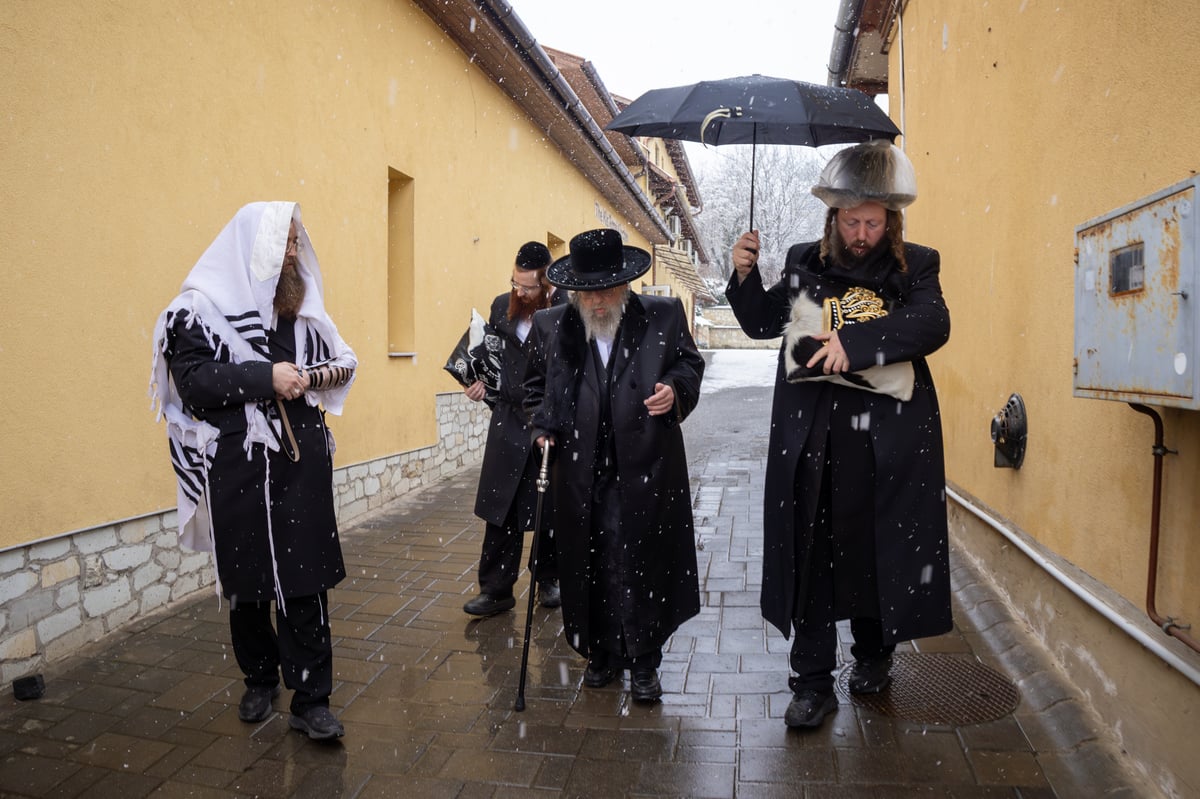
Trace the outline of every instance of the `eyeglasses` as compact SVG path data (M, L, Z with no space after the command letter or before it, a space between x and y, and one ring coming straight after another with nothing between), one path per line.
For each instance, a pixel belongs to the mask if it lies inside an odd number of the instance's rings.
M285 248L285 254L294 250L298 253L304 248L298 237L288 239Z
M533 294L539 292L542 288L541 283L531 286L525 286L510 280L510 284L513 290L522 295Z

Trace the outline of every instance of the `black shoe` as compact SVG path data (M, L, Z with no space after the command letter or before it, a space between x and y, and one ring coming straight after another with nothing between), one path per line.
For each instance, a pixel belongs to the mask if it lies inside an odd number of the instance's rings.
M602 665L590 658L584 676L584 685L590 688L600 688L606 686L616 677L618 672L616 668L606 664Z
M836 710L838 703L832 692L820 692L813 690L804 690L795 694L785 713L784 721L788 727L813 728L819 727L827 715Z
M299 714L292 713L289 723L292 728L305 732L311 740L323 740L342 737L345 732L344 727L326 706L314 706Z
M538 583L538 596L541 607L552 609L560 607L562 603L561 594L557 581L552 580L549 580Z
M491 616L515 607L515 598L511 595L504 597L483 593L465 603L462 609L468 614L482 617Z
M891 680L889 673L892 661L891 656L876 660L857 660L851 669L848 678L848 688L851 694L875 694L881 692L889 685Z
M655 669L651 668L636 668L631 671L631 691L633 699L640 702L650 702L657 701L662 695L662 690L659 678Z
M257 723L266 719L272 712L272 700L280 694L280 687L278 683L273 686L247 686L238 706L238 716L241 721L249 723Z

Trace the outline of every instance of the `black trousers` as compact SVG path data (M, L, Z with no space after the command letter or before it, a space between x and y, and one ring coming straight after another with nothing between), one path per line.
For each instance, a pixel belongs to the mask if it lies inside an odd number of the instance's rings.
M247 686L272 687L279 683L281 668L284 685L294 692L291 702L291 712L298 714L314 706L329 706L333 675L331 635L327 612L327 593L323 592L314 595L286 598L286 612L276 609L276 626L272 626L272 601L230 603L230 626L233 649Z
M504 597L511 596L519 574L522 550L524 545L524 531L520 530L517 517L519 502L514 501L503 526L486 523L479 568L479 582L482 593ZM535 579L539 582L557 579L556 554L549 524L544 519L539 536ZM528 567L534 573L533 553L531 549Z
M835 586L833 538L828 528L818 525L814 532L814 541L809 573L808 594L802 617L793 619L794 636L790 653L790 666L795 675L788 680L792 691L813 690L824 693L832 692L834 683L833 671L837 665L837 620L849 616L854 643L850 649L855 660L875 660L890 656L896 647L883 644L882 625L877 612L864 597L873 595L876 590L874 575L856 575L855 582L864 590L857 602L835 599L845 591Z
M788 682L793 691L832 692L838 647L836 622L849 617L854 641L851 651L855 660L875 660L890 656L896 647L883 644L876 565L874 500L873 489L875 465L868 424L861 423L864 406L855 389L842 389L837 402L830 402L828 430L824 444L824 460L807 557L798 566L797 590L802 592L796 603L798 617L793 620L794 637L789 661L794 675ZM809 524L803 517L805 503L797 501L796 530L805 530ZM801 475L797 475L796 491L805 491Z

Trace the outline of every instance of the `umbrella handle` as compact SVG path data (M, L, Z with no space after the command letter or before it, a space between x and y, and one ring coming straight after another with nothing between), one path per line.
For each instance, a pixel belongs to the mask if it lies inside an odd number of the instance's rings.
M754 189L756 166L756 151L757 129L757 123L753 123L752 132L752 169L750 193L750 209L749 230L754 231L754 198L755 194Z

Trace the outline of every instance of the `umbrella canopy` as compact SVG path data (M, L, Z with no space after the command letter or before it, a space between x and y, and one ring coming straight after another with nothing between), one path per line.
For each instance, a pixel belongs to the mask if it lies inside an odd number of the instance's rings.
M858 90L759 75L752 75L648 91L624 109L606 126L607 130L638 136L691 141L712 145L733 144L768 144L814 146L862 142L878 139L893 140L901 132L870 96ZM750 209L750 226L753 230L754 206L754 162L752 158Z
M870 96L858 90L757 75L752 75L668 88L650 90L629 105L608 124L605 129L636 136L694 141L712 145L733 144L773 144L819 146L884 138L892 141L901 132Z

